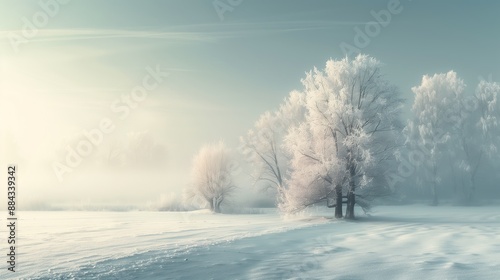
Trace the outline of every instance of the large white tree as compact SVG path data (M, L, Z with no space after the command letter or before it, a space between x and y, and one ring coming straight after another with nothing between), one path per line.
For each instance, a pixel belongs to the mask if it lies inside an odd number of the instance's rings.
M193 160L192 175L192 181L185 193L188 200L197 200L203 204L207 205L211 210L217 213L221 212L221 206L233 192L235 188L233 181L233 172L234 164L229 150L222 141L216 144L212 144L203 146Z
M402 100L396 88L383 77L380 69L381 63L374 58L364 55L359 55L355 59L329 60L323 71L315 69L307 74L302 81L304 88L306 113L304 122L290 130L285 142L288 151L292 156L292 172L287 191L287 199L282 207L286 209L297 209L326 199L328 206L334 206L329 201L335 199L335 216L342 216L342 197L347 198L346 218L353 219L356 199L363 187L379 188L385 185L383 174L373 172L378 164L394 160L394 149L398 146L397 136L401 131L400 115ZM375 180L378 185L374 185Z

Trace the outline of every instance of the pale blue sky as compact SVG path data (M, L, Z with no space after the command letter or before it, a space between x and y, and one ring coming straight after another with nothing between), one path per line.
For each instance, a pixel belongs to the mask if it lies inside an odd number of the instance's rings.
M193 155L202 144L223 139L235 149L239 139L263 111L275 108L291 90L298 89L305 72L316 66L321 68L328 58L343 58L340 43L354 44L356 26L364 31L366 23L374 20L371 12L386 9L389 1L286 1L244 0L220 20L212 1L96 1L72 1L59 7L59 11L26 43L20 44L18 52L14 51L9 40L14 32L19 35L24 24L23 17L32 20L35 13L42 11L37 1L14 1L0 0L0 48L3 125L8 143L16 142L16 153L9 145L4 151L10 161L21 162L38 173L35 177L44 178L40 189L55 191L53 173L48 166L54 159L54 149L80 130L94 128L102 117L113 116L108 105L142 81L147 66L159 65L170 72L170 76L129 118L119 123L117 132L108 139L119 138L131 131L150 130L154 137L166 145L169 157L168 172L156 182L139 198L131 194L123 199L144 201L166 190L177 190L188 182L190 163ZM411 87L418 84L423 74L456 70L472 90L480 76L500 81L500 39L498 35L500 2L492 1L400 1L401 13L392 16L390 23L361 50L384 62L386 76L398 86L410 104L412 99ZM14 116L17 121L16 125L8 125L5 120ZM64 184L72 184L70 177Z

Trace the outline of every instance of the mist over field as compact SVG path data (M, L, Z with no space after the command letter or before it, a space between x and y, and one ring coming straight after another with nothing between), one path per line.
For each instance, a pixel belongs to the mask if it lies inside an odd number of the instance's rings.
M0 199L1 214L6 260L0 271L0 279L498 279L498 238L500 199L500 65L497 11L500 3L434 2L402 0L352 1L266 1L262 0L168 1L84 1L50 0L16 2L0 0L0 166L0 181L5 187Z

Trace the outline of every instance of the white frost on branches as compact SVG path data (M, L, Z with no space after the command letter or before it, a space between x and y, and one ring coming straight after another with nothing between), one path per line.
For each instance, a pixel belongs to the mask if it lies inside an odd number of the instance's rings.
M233 164L230 152L226 147L223 142L218 142L220 143L203 146L193 160L192 178L192 182L186 193L186 198L190 200L195 200L207 206L213 211L217 213L221 212L221 206L233 192L235 188L233 181Z
M279 207L287 212L298 211L312 204L325 200L328 206L336 206L336 216L342 215L342 196L347 198L346 218L354 218L354 205L356 196L363 200L362 194L364 187L384 187L383 172L373 172L394 158L394 150L397 144L397 136L400 131L400 113L402 101L396 88L383 78L380 69L381 63L374 58L364 55L359 55L355 59L329 60L323 71L316 69L308 73L303 81L305 101L305 120L289 130L284 143L287 151L291 156L291 174L285 196ZM335 205L330 201L335 200ZM375 180L378 185L374 185Z

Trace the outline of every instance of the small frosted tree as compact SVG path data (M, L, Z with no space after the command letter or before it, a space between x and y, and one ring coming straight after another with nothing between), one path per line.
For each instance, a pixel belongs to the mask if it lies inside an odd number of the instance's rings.
M192 177L192 182L186 191L187 200L196 200L203 204L207 205L213 212L220 213L222 204L225 203L235 189L233 182L233 163L230 152L223 142L218 142L220 143L203 146L193 160Z

